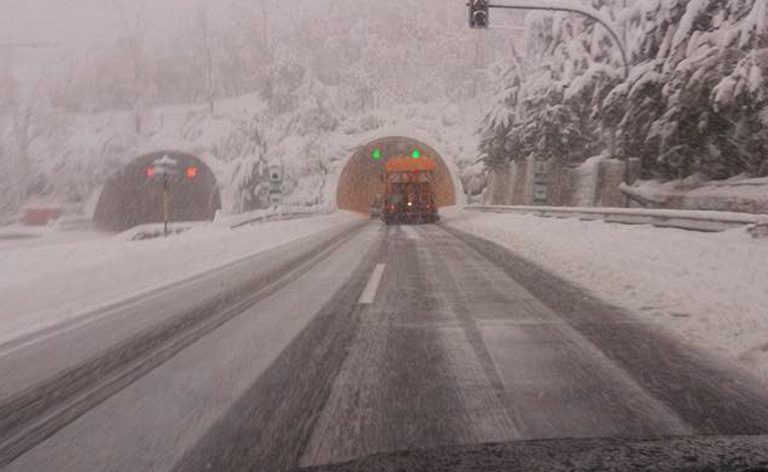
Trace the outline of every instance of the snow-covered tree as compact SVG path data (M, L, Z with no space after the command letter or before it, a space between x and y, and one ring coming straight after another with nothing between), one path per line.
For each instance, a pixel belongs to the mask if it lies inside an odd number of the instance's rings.
M620 125L625 152L642 158L643 166L649 174L671 178L681 178L699 172L711 178L722 178L746 172L759 175L766 155L762 137L760 115L766 104L764 91L768 86L764 78L765 63L760 48L768 47L768 4L761 0L742 0L727 2L712 0L691 0L671 2L643 2L644 8L635 9L629 21L647 33L635 50L636 65L629 83L615 90L609 105L614 111L610 119L623 112Z
M145 51L145 23L144 12L140 9L134 14L129 13L127 7L118 0L115 0L114 5L120 21L121 33L117 42L117 46L123 58L122 65L130 71L128 75L124 77L126 86L130 89L133 103L135 133L141 133L143 115L151 100L151 83L149 79L149 67Z
M46 120L49 109L45 96L39 93L39 83L24 84L13 75L9 59L0 65L0 138L0 165L4 169L0 176L0 213L16 212L31 193L41 186L40 174L34 166L32 148L35 143L46 131Z
M610 137L615 129L619 138L614 155L640 157L647 177L682 178L698 172L712 178L722 178L746 172L755 175L768 174L765 122L767 90L768 2L761 0L646 0L634 2L595 0L590 4L618 23L621 34L626 40L632 65L629 79L624 83L619 73L617 52L606 32L592 21L565 14L531 13L527 20L528 28L526 58L529 63L528 83L515 106L523 111L526 124L510 128L505 147L522 147L527 154L559 156L558 140L545 138L553 122L564 131L562 138L570 142L584 141L587 152L566 153L564 159L575 162L614 144ZM485 127L481 152L491 141L493 127Z
M481 138L479 148L481 158L488 168L497 170L502 169L511 161L525 157L521 144L520 133L515 132L520 125L522 118L521 96L524 92L524 73L522 63L518 61L511 67L506 67L501 64L496 64L489 68L489 82L498 84L492 99L494 103L483 119L481 126Z
M504 74L494 73L501 85L496 95L496 101L482 122L480 152L487 165L492 168L513 160L529 157L545 160L554 159L564 163L578 163L596 153L605 142L602 115L602 101L620 80L619 71L620 57L607 31L594 21L573 14L532 12L526 19L527 26L525 56L521 58L513 54L512 68ZM605 0L595 0L592 6L613 13Z
M232 160L230 176L227 186L234 190L233 204L236 206L232 210L242 212L265 207L268 203L268 169L267 142L256 122L239 123L238 132L244 134L238 139L231 135L229 139L234 140L239 144L236 157Z

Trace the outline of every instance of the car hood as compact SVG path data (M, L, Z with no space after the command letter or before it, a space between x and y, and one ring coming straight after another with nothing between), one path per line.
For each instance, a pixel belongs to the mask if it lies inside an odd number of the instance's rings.
M403 472L407 471L434 472L470 471L474 472L509 471L543 472L572 471L697 471L749 471L768 470L768 436L715 436L711 437L687 437L644 440L618 439L573 439L541 440L467 446L456 446L378 454L345 463L302 468L303 472Z

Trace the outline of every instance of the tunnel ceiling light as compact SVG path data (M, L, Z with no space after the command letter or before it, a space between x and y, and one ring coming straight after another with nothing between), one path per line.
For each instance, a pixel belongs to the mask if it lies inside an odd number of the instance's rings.
M421 151L418 149L414 149L412 153L412 158L417 159L421 157Z
M371 155L372 159L376 160L380 160L382 156L382 153L380 149L376 148L371 151Z

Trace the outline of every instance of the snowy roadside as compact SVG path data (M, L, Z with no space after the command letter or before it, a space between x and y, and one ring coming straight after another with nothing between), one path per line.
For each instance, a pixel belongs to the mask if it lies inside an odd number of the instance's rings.
M61 231L54 227L50 226L30 226L17 224L0 227L0 251L19 249L22 247L28 247L52 244L72 243L92 239L102 238L112 233L104 233L94 229L88 228L80 228L73 230Z
M122 235L83 241L39 246L26 246L0 251L0 344L18 337L73 318L103 306L126 299L159 286L175 282L242 258L330 229L360 217L341 212L330 215L245 226L235 230L215 225L204 226L170 238L131 242Z
M628 226L573 219L550 219L527 215L491 214L449 210L443 219L447 224L493 241L579 286L583 287L602 299L631 311L641 320L662 325L694 345L737 360L768 377L768 241L752 239L743 228L722 233L701 233L646 226Z

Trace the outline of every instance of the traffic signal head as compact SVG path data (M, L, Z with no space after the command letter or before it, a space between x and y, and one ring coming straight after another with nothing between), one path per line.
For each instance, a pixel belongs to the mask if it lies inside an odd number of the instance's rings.
M188 167L186 170L186 178L190 180L194 180L197 177L198 173L198 168L196 167Z
M373 160L380 160L382 156L382 153L380 149L376 148L371 151L371 156Z
M489 26L489 11L490 5L489 0L469 0L469 24L470 28L481 29L487 29Z

